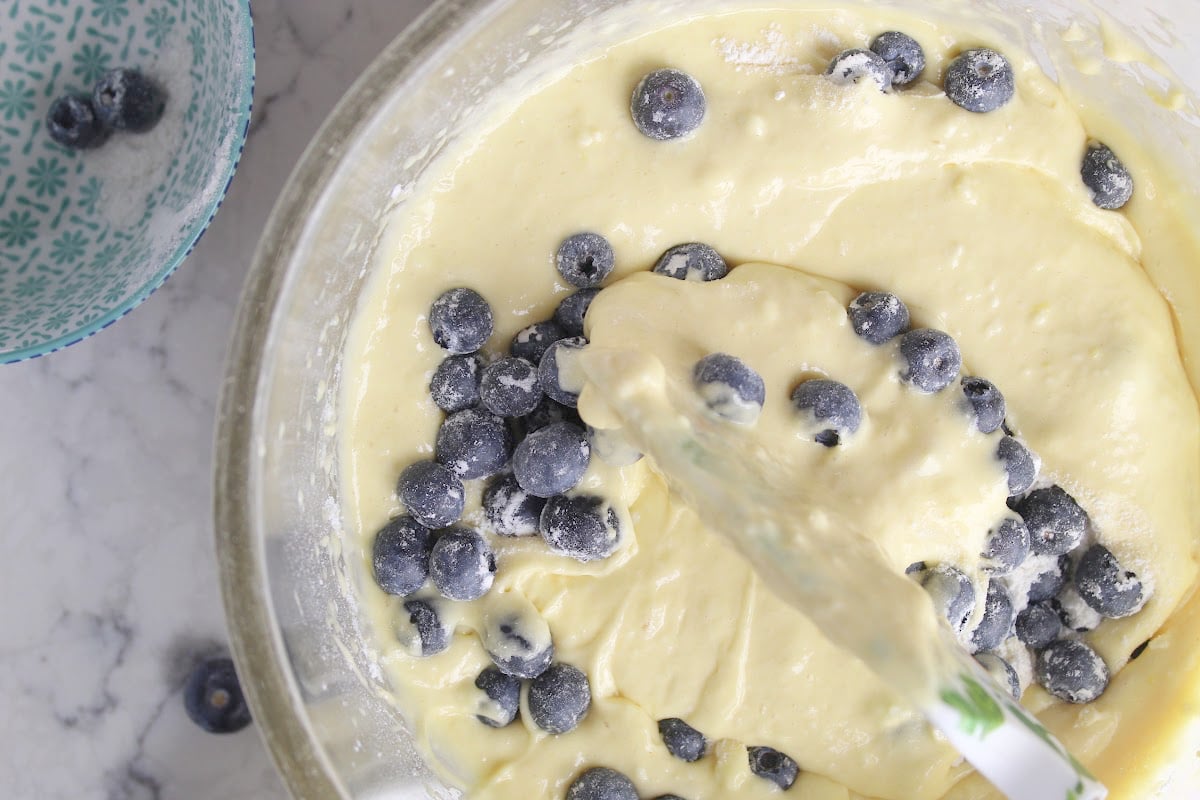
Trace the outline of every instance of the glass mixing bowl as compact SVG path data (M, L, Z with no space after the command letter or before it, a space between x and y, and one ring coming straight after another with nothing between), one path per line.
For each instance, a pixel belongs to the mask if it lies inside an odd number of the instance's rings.
M596 14L620 6L639 6L642 23L670 20L708 7L785 6L790 0L446 0L433 6L383 53L337 107L302 159L276 205L249 277L236 325L219 423L216 484L216 530L223 590L234 652L258 725L290 790L302 798L437 798L458 796L429 773L396 710L379 695L385 680L375 664L354 597L365 576L357 546L343 534L336 439L343 344L373 262L383 221L439 152L484 111L499 88L528 80L563 43L563 36ZM1073 20L1095 21L1105 11L1145 41L1192 90L1200 90L1200 4L1187 0L892 0L886 4L957 13L987 7L1004 12L1005 25L1031 43L1052 70L1060 31ZM1197 118L1190 91L1174 92L1158 70L1139 62L1117 37L1104 52L1127 77L1094 95L1109 104L1177 166L1181 184L1200 187ZM1196 739L1180 749L1190 755L1181 773L1194 773ZM1192 796L1179 778L1160 797ZM596 27L595 37L621 37L620 26ZM1108 77L1060 73L1060 79L1086 82Z

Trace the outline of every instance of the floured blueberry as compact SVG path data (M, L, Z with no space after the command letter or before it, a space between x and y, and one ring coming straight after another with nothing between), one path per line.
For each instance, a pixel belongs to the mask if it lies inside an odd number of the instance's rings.
M429 312L429 325L435 342L451 354L466 354L478 351L492 334L494 323L493 312L486 300L472 289L460 287L446 291L435 300Z
M519 420L519 424L523 428L525 435L558 422L567 422L582 427L583 423L576 408L561 404L545 396L534 411ZM541 384L539 370L539 385Z
M1031 603L1049 600L1056 596L1065 584L1070 564L1069 558L1065 554L1055 559L1039 556L1038 561L1046 564L1031 580L1028 591L1028 601Z
M585 473L590 462L590 446L585 432L574 424L564 422L553 424L529 434L516 448L513 458L513 470L516 480L522 489L535 496L545 498L564 493L577 485Z
M1039 684L1051 694L1065 701L1078 704L1091 702L1100 697L1108 685L1109 671L1102 658L1087 644L1078 640L1059 640L1048 645L1038 653L1035 668L1035 676Z
M50 106L45 121L47 131L51 139L61 145L75 149L90 149L101 145L110 137L110 130L97 116L90 97L83 95L66 95L56 99Z
M554 401L573 408L577 405L580 387L568 378L565 382L559 358L562 350L578 350L586 346L587 340L582 337L571 337L554 342L544 355L539 365L539 384L543 392Z
M900 341L900 353L906 364L901 373L901 378L923 392L932 393L943 389L955 380L961 367L961 355L956 342L946 333L931 329L917 329L904 334Z
M433 544L430 559L430 578L441 594L449 599L463 601L474 600L486 594L493 584L496 567L495 557L491 547L478 532L462 528L451 528L442 533Z
M108 128L143 133L153 128L163 116L167 101L167 94L159 84L137 69L125 68L117 68L107 71L93 87L92 104L98 119Z
M1126 167L1107 145L1095 144L1089 146L1083 159L1081 169L1082 180L1091 193L1093 201L1101 209L1114 210L1123 207L1132 196L1134 185L1132 177Z
M540 516L545 503L544 499L531 494L522 488L512 473L504 473L492 479L484 491L482 497L482 507L491 530L500 535L512 537L537 535Z
M1001 644L1009 635L1015 619L1015 613L1012 601L1007 591L1000 582L994 580L989 582L985 597L983 614L971 637L971 645L976 652L993 650Z
M886 61L877 53L871 50L854 48L843 51L833 58L824 74L837 85L855 85L865 81L873 82L880 91L886 91L892 84L893 74Z
M673 756L687 762L694 762L703 757L707 748L707 742L704 735L679 718L668 718L658 721L658 729L666 747Z
M997 458L1004 463L1007 476L1008 492L1011 497L1022 494L1030 488L1036 480L1038 472L1037 463L1028 448L1013 436L1005 435L997 445Z
M372 559L375 580L382 590L392 595L405 596L417 591L424 583L428 576L432 537L431 531L409 516L400 516L389 521L378 533L374 541Z
M688 135L698 128L702 122L706 111L706 100L701 85L690 75L675 69L660 69L645 75L635 88L631 100L631 115L638 130L647 137L660 141L676 139Z
M988 533L981 556L984 560L984 569L992 575L1007 575L1023 563L1030 553L1030 534L1022 518L1011 516L1003 519Z
M398 640L405 651L416 657L425 657L435 655L444 651L450 646L451 630L442 618L433 602L421 599L409 599L403 603L404 614L398 619L396 632Z
M759 374L739 358L723 353L713 353L702 358L694 365L692 373L693 384L708 409L718 417L740 424L750 424L756 421L762 409L766 394L765 383Z
M566 794L566 800L639 800L636 788L628 778L615 770L604 767L593 767L580 774L570 785Z
M897 296L884 292L865 292L858 295L849 305L848 312L852 327L856 334L872 344L882 344L903 333L909 327L910 317L907 307Z
M975 606L976 598L974 588L970 580L963 572L948 564L940 564L934 567L915 574L920 584L930 597L938 614L946 619L955 632L961 631L972 614Z
M1096 629L1102 623L1104 618L1085 601L1073 584L1068 583L1060 591L1057 596L1048 601L1051 607L1056 611L1064 628L1077 633L1085 633Z
M1123 568L1113 554L1105 546L1097 544L1092 546L1083 554L1075 568L1073 578L1076 588L1085 602L1103 616L1110 618L1122 618L1136 613L1145 602L1143 586L1136 574Z
M530 683L527 700L530 716L535 725L548 733L560 734L572 731L585 717L591 705L590 685L586 675L576 667L563 663L557 663L552 665Z
M1015 79L1011 63L1001 54L986 47L966 51L954 59L946 70L944 88L947 97L958 106L974 113L985 113L993 111L1008 103L1015 93Z
M876 36L870 44L870 49L881 57L891 70L891 85L895 87L907 86L917 79L924 70L926 63L924 51L918 42L906 34L896 31L887 31Z
M606 558L616 550L620 540L620 520L616 510L601 497L586 495L569 496L559 495L549 499L543 511L540 522L540 531L544 540L554 552L585 562Z
M1016 671L1008 661L993 653L978 653L974 658L993 678L999 685L1003 687L1012 695L1015 700L1020 700L1021 692L1019 677Z
M476 718L485 725L495 728L502 728L512 723L518 715L521 684L520 679L506 674L494 667L486 667L475 679L474 686L481 691L482 696L478 700L476 708Z
M654 273L681 280L706 282L722 279L728 274L729 268L723 257L709 245L697 242L691 242L673 246L662 254L653 268Z
M849 387L836 381L824 379L810 379L799 384L792 392L791 399L794 406L816 432L813 437L815 441L827 447L834 447L840 444L844 438L858 430L862 417L862 409L857 397Z
M512 451L512 437L503 420L486 410L475 408L460 411L450 415L443 421L436 438L435 453L436 459L461 479L468 480L490 476L501 470L507 463Z
M621 467L632 465L641 459L643 455L628 439L620 429L599 429L588 426L587 433L592 453L610 466Z
M792 758L773 748L764 746L752 746L747 748L750 770L759 777L771 781L784 790L789 789L795 782L799 774L799 766Z
M991 433L1001 428L1006 417L1006 404L1004 396L992 382L979 377L964 377L960 383L969 408L975 419L977 429L983 433Z
M1045 555L1061 555L1073 550L1083 539L1087 523L1087 515L1071 495L1059 486L1055 485L1046 488L1036 489L1018 503L1017 510L1030 530L1032 552Z
M532 679L543 673L551 664L554 654L554 645L549 627L542 617L534 613L501 612L488 614L480 635L483 646L497 668L506 674L523 679Z
M539 383L537 366L523 358L509 357L497 360L484 368L480 382L480 401L484 408L500 417L516 417L531 413L537 406L543 395Z
M599 287L581 289L569 295L560 302L554 314L554 321L566 333L562 338L573 336L584 336L584 318L591 303L600 292Z
M1040 650L1057 639L1062 631L1062 623L1056 610L1046 601L1031 603L1017 615L1015 622L1015 632L1019 641L1035 650Z
M615 263L615 256L611 245L605 237L593 232L582 232L571 235L561 242L558 248L555 259L557 270L566 282L580 288L599 286L613 270Z
M421 524L429 528L441 528L452 524L460 518L465 506L465 490L459 478L446 466L432 461L419 461L404 469L398 481L397 491L399 498L412 517Z
M477 354L450 355L439 364L430 381L430 395L436 405L445 413L452 413L470 408L478 404L480 400L479 386L482 369L482 360Z
M509 351L512 356L525 359L534 364L539 364L545 353L553 343L568 336L559 324L552 320L548 320L535 323L522 329L515 334L510 346Z

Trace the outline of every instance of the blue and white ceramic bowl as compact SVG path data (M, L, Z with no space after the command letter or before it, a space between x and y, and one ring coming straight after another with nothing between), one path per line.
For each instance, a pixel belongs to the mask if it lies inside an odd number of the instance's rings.
M0 3L0 364L51 353L107 327L149 296L187 256L219 207L239 159L249 124L254 76L253 30L248 0L5 0ZM104 71L119 66L139 68L167 89L168 97L164 118L146 134L118 133L96 150L76 152L55 144L46 134L45 117L52 100L66 92L88 92Z

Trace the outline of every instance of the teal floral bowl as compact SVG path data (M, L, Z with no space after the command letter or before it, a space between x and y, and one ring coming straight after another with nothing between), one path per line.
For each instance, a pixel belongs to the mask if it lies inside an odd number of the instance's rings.
M190 252L220 206L239 159L249 125L254 77L254 40L248 0L0 0L0 364L47 354L79 341L117 321L157 289ZM51 103L66 92L89 92L100 75L117 66L138 68L167 89L166 113L154 129L144 134L118 133L97 149L77 152L54 143L46 133L45 117Z

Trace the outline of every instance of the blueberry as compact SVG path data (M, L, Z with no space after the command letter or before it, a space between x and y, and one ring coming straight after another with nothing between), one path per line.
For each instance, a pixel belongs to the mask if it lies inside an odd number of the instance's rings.
M1056 596L1066 583L1070 562L1068 557L1064 554L1036 574L1030 584L1028 592L1028 601L1032 603L1046 601ZM1045 561L1048 557L1042 556L1038 559Z
M1015 93L1015 77L1010 63L1003 55L990 49L980 48L966 51L954 59L946 70L944 88L947 97L958 106L971 112L982 113L994 111L1010 101Z
M1012 601L1006 589L998 581L992 580L989 584L986 592L983 615L971 636L971 644L975 652L993 650L1007 639L1012 629L1015 618L1015 612Z
M1123 207L1132 197L1134 186L1133 180L1127 168L1107 145L1100 144L1089 145L1082 162L1081 175L1084 184L1090 190L1093 202L1102 209L1113 210Z
M961 631L972 614L976 600L974 588L970 580L963 572L948 564L940 564L917 574L919 583L929 595L938 614L947 620L955 632Z
M480 383L480 400L484 408L500 417L516 417L531 413L537 406L543 396L539 385L537 368L530 362L521 358L509 357L497 360L484 368Z
M440 535L431 549L429 574L432 581L442 595L449 599L463 601L474 600L484 595L492 586L496 569L495 556L490 546L478 532L461 528L450 528Z
M1057 596L1049 601L1049 605L1056 611L1064 628L1077 633L1085 633L1095 629L1102 623L1104 618L1084 600L1074 585L1068 584L1059 592Z
M893 77L891 69L882 57L871 50L855 48L843 51L833 58L824 74L837 85L855 85L867 80L873 82L880 91L885 91L891 86Z
M484 491L482 497L482 505L486 519L492 531L500 535L512 537L537 535L541 512L545 504L545 499L532 495L523 489L512 474L502 474L491 481Z
M590 462L590 446L585 432L577 426L570 423L562 422L553 424L529 434L516 448L513 458L513 470L516 479L521 488L535 496L544 498L563 493L575 487L583 477Z
M791 397L793 406L804 415L814 429L821 429L814 436L815 441L827 447L835 447L848 435L857 431L861 423L862 413L860 403L852 390L845 385L835 381L823 379L810 379L799 384L793 391Z
M439 364L430 381L430 394L435 404L445 413L452 413L470 408L478 404L480 400L479 386L482 369L482 361L477 354L450 355Z
M568 664L558 663L551 666L530 683L527 700L530 717L539 728L549 733L560 734L571 731L584 719L591 705L591 691L587 676L580 670Z
M101 145L109 138L109 129L98 119L89 97L74 95L66 95L55 100L48 111L46 119L47 132L53 141L66 147L77 149L90 149Z
M434 341L451 354L466 354L478 351L486 342L493 332L494 322L493 312L486 300L472 289L459 287L446 291L435 300L430 309L429 322Z
M639 800L635 785L624 775L614 770L604 767L595 767L587 770L578 776L570 785L566 794L566 800Z
M487 667L474 680L474 686L484 694L478 701L476 718L485 725L495 728L502 728L512 723L518 717L521 682L518 678L505 674L495 667Z
M1051 694L1065 701L1078 704L1092 702L1102 694L1108 685L1109 671L1101 657L1087 644L1078 640L1060 640L1050 644L1038 653L1035 668L1035 675L1039 684Z
M601 498L589 495L568 496L559 495L549 499L543 511L540 522L540 531L543 538L553 551L583 562L606 558L616 550L620 540L620 522L616 511Z
M961 384L969 408L975 419L976 426L979 431L986 434L1000 429L1004 422L1006 414L1006 404L1004 396L996 386L988 380L978 377L963 377Z
M653 268L654 273L680 280L706 282L720 280L728 274L729 268L723 257L709 245L697 242L690 242L673 246L662 254Z
M975 660L995 679L998 684L1006 689L1015 700L1020 700L1021 690L1019 678L1015 669L1004 659L993 653L980 653L975 656Z
M466 480L487 477L500 471L507 463L512 451L512 436L502 419L482 409L467 409L450 415L443 421L437 436L435 448L436 458L460 478Z
M598 429L587 426L587 433L592 453L610 466L621 467L632 465L641 459L644 455L632 445L620 429Z
M581 337L570 337L556 342L547 350L539 365L539 383L544 393L551 399L562 404L573 408L577 405L579 394L575 386L564 386L559 361L559 354L563 349L574 350L580 350L587 344L587 340Z
M525 359L535 364L539 364L546 351L553 343L568 336L559 324L552 320L535 323L519 331L512 340L509 351L512 356Z
M676 139L690 134L700 126L705 115L706 103L702 88L694 78L680 71L672 69L660 69L646 75L637 85L631 98L631 113L634 122L639 131L649 138L660 141Z
M724 353L713 353L702 358L695 365L692 372L693 385L710 411L718 417L740 424L751 424L756 421L762 409L766 394L765 383L759 374L740 359Z
M872 344L882 344L901 334L908 328L910 320L909 311L903 302L893 294L882 292L865 292L858 295L847 308L852 327L856 334Z
M1087 515L1071 495L1057 485L1035 490L1019 502L1016 510L1023 518L1030 531L1032 553L1045 555L1061 555L1073 550L1082 540L1087 526Z
M900 341L900 352L906 363L906 368L901 374L901 378L923 392L932 393L943 389L955 380L961 367L961 354L953 338L941 331L930 329L917 329L904 334Z
M232 661L228 658L218 657L203 660L196 664L189 675L183 691L184 706L188 716L197 726L210 733L232 733L245 728L251 721L250 710L244 696Z
M997 459L1003 462L1007 476L1008 496L1016 496L1022 494L1032 487L1038 475L1038 466L1030 450L1012 435L1005 435L998 444L996 454Z
M870 44L870 49L881 57L891 70L891 86L896 87L907 86L917 79L925 68L926 60L924 52L919 43L906 34L895 31L887 31L876 36Z
M532 679L546 671L552 662L555 650L550 630L545 620L534 614L503 613L491 614L486 618L481 638L484 647L498 669L506 674L522 679Z
M1119 618L1129 616L1139 611L1145 600L1142 583L1133 572L1124 570L1113 554L1105 546L1097 544L1088 549L1079 561L1074 572L1074 582L1079 593L1085 602L1104 617Z
M377 534L373 546L373 565L375 580L382 590L392 595L405 596L417 591L424 583L428 575L432 536L430 530L409 516L400 516L389 521Z
M526 435L558 422L568 422L583 428L584 424L577 411L574 407L567 406L545 397L534 411L524 417L519 421Z
M798 765L793 759L781 752L772 748L764 746L752 746L747 748L750 769L756 775L772 782L784 790L789 789L797 779L800 770Z
M402 604L407 616L401 616L397 626L397 637L401 645L407 652L416 657L426 657L438 654L446 650L450 645L451 630L442 618L433 602L421 599L409 599Z
M1062 628L1062 623L1056 610L1046 601L1030 604L1016 616L1015 631L1018 641L1035 650L1039 650L1059 638Z
M112 129L144 132L153 128L161 118L165 110L167 96L160 86L136 69L118 68L109 71L97 82L93 90L92 104L101 123Z
M985 560L984 569L992 575L1006 575L1024 563L1030 552L1030 536L1029 531L1023 520L1018 517L1012 516L1005 518L989 532L981 555Z
M554 320L565 333L564 338L571 336L584 336L584 317L591 303L602 289L596 287L577 290L562 300L556 309L554 316Z
M658 729L666 747L673 756L687 762L694 762L703 757L707 748L707 741L704 735L679 718L668 718L658 721Z
M613 270L615 263L615 256L611 245L605 237L591 232L581 232L572 235L563 240L558 247L555 260L558 272L571 285L582 288L599 286Z
M452 524L460 518L465 506L465 492L461 481L444 465L431 461L419 461L404 469L398 481L398 495L402 503L415 520L428 528L441 528Z

